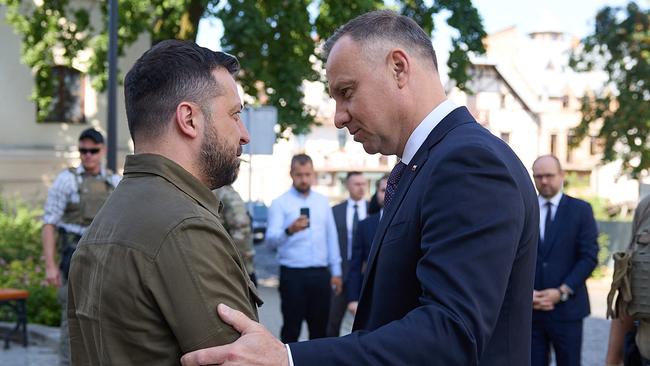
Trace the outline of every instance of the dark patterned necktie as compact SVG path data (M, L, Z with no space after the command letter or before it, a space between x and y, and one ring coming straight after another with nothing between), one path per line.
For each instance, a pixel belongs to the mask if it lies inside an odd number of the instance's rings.
M356 202L353 206L354 210L353 214L352 227L352 239L354 240L355 235L357 228L359 220L358 205ZM350 260L352 256L352 240L348 241L348 246L347 251L348 249L347 256L348 260Z
M390 174L388 179L385 193L384 204L384 208L388 207L393 197L396 192L399 181L402 175L403 171L406 166L407 165L400 161L393 169Z
M552 222L552 203L548 200L545 205L546 207L545 226L544 233L544 237L542 241L542 242L546 244L548 240L548 237L550 233L550 229Z

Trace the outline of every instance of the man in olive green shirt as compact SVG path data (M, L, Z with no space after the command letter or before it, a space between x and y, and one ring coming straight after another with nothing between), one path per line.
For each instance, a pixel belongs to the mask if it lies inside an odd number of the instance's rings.
M126 158L124 179L104 205L81 240L73 257L69 279L68 308L72 365L178 365L182 354L196 349L228 343L238 339L239 333L219 319L215 311L217 304L225 303L257 319L256 305L261 303L249 278L243 261L227 232L219 222L219 202L211 190L232 183L236 175L242 145L248 142L249 137L239 118L241 103L233 76L240 66L235 58L222 52L214 52L189 42L163 41L147 51L135 64L125 78L125 94L128 122L136 153Z

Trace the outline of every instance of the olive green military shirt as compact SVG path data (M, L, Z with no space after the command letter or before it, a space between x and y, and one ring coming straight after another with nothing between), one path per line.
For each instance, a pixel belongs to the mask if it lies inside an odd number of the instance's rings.
M191 174L172 161L158 155L140 154L126 157L124 178L97 215L80 242L73 257L69 278L68 309L72 365L179 365L182 354L202 348L230 343L240 336L235 330L221 321L216 312L217 304L224 303L243 312L249 317L257 319L256 302L261 304L236 248L218 218L219 203L214 194Z
M231 185L227 185L213 191L222 204L223 208L220 217L220 221L230 235L235 245L238 249L243 258L247 270L249 274L254 273L254 266L253 259L255 252L253 242L251 223L251 219L247 211L245 203L237 191Z

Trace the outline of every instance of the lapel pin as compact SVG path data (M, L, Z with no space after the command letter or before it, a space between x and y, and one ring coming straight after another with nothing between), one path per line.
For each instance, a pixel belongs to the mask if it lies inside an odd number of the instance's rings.
M415 172L417 168L417 165L414 164L411 169L414 173Z

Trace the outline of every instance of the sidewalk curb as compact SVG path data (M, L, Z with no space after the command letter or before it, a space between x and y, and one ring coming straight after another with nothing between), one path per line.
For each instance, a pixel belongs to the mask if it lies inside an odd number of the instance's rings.
M35 345L47 347L56 350L58 349L60 332L59 327L54 327L37 324L28 323L27 328L29 345ZM7 322L0 322L0 334L2 336L15 327L15 323ZM13 335L12 340L11 347L20 346L21 338L20 332Z

